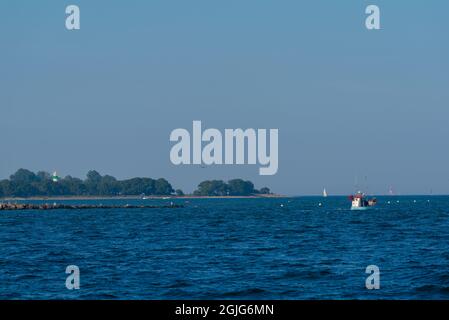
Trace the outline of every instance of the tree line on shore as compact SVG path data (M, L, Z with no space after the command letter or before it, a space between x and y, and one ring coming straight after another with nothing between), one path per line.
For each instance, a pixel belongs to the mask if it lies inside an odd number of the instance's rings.
M179 189L175 190L169 182L163 178L156 179L148 178L134 178L122 180L118 180L114 177L109 175L102 175L94 170L89 171L84 180L70 176L54 179L48 172L42 171L35 173L26 169L19 169L7 179L0 180L0 197L22 197L45 196L120 196L147 195L166 196L173 195L184 196L183 191ZM227 182L220 180L203 181L198 186L197 190L194 191L194 195L201 196L245 196L257 194L270 194L269 188L263 188L259 190L255 189L252 182L239 179L234 179Z
M201 196L247 196L261 194L270 194L270 190L266 187L262 188L259 190L255 189L254 184L250 181L245 181L241 179L231 179L227 183L222 180L208 180L201 182L198 186L197 190L194 191L194 195Z

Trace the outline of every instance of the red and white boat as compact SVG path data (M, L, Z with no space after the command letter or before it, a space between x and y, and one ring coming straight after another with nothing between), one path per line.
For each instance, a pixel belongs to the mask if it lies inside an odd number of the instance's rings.
M375 198L367 199L365 194L360 191L359 191L354 195L350 195L349 198L352 201L351 210L365 210L372 207L377 204L377 199Z

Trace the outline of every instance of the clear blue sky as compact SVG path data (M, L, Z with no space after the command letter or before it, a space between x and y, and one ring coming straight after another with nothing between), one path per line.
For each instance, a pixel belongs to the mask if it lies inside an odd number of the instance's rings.
M6 178L19 167L84 177L89 168L121 178L137 176L166 177L176 186L190 192L203 179L242 177L254 181L257 187L268 186L276 192L295 195L319 194L325 186L330 194L346 194L353 191L355 176L362 182L368 177L369 193L386 193L391 184L398 193L449 193L449 2L445 1L297 1L252 0L106 1L16 1L0 1L0 146L0 178ZM279 128L279 170L276 176L258 176L258 166L221 166L205 168L172 165L169 159L169 133L176 128L191 128L192 120L201 120L207 128ZM365 6L376 3L381 9L381 31L369 31L364 28ZM81 8L81 31L65 30L65 6L76 3Z

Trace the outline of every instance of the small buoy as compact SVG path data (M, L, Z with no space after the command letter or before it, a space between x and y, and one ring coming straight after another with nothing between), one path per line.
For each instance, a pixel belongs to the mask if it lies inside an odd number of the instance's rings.
M317 204L320 206L322 206L322 203Z
M418 201L415 200L412 202L416 203Z
M386 202L389 204L391 204L391 201Z
M279 206L283 207L285 205L282 204Z
M398 203L401 201L397 200L397 204Z

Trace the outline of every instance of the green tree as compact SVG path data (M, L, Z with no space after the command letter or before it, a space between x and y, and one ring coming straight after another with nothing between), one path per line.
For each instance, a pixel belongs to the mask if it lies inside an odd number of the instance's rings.
M102 179L102 177L98 172L94 170L90 170L87 174L87 178L85 182L86 187L89 194L90 195L99 195L99 192L98 188L100 183Z
M134 178L125 180L119 182L119 189L122 194L127 195L134 195L145 194L150 195L155 194L155 183L154 179L148 178Z
M11 183L10 181L5 179L0 181L0 190L2 190L2 195L3 197L7 196L11 196L13 194L12 192L12 188Z
M119 185L117 182L116 178L113 177L109 175L104 175L101 179L97 186L98 186L98 191L99 195L117 195L120 191Z
M224 196L228 195L228 187L226 183L224 181L220 180L208 180L201 182L198 186L197 190L193 193L196 195L203 196Z
M12 196L19 197L27 197L35 195L40 195L39 189L34 184L28 183L15 182L11 182L11 186L13 190L13 192Z
M203 196L225 196L229 195L234 196L247 196L259 193L259 191L254 188L254 184L250 181L245 181L241 179L232 179L226 183L221 180L208 180L201 182L198 186L197 190L194 191L194 195Z
M22 169L22 168L18 170L13 174L10 177L11 182L20 183L24 183L24 184L33 182L39 180L37 176L32 172L26 169Z
M171 185L166 179L160 178L155 181L155 194L158 195L169 195L173 193L174 191L174 190Z
M39 171L36 175L38 179L39 180L41 181L46 180L50 180L51 178L51 177L50 173L43 171Z
M59 181L58 183L62 183L68 191L69 196L70 195L86 195L87 193L87 189L85 185L81 179L72 177L69 175L64 178L64 179Z
M259 192L262 194L269 194L271 193L269 188L268 187L265 187L261 188Z
M241 179L234 179L229 181L228 180L229 194L229 195L242 196L247 196L256 193L253 183L249 181L245 181Z

